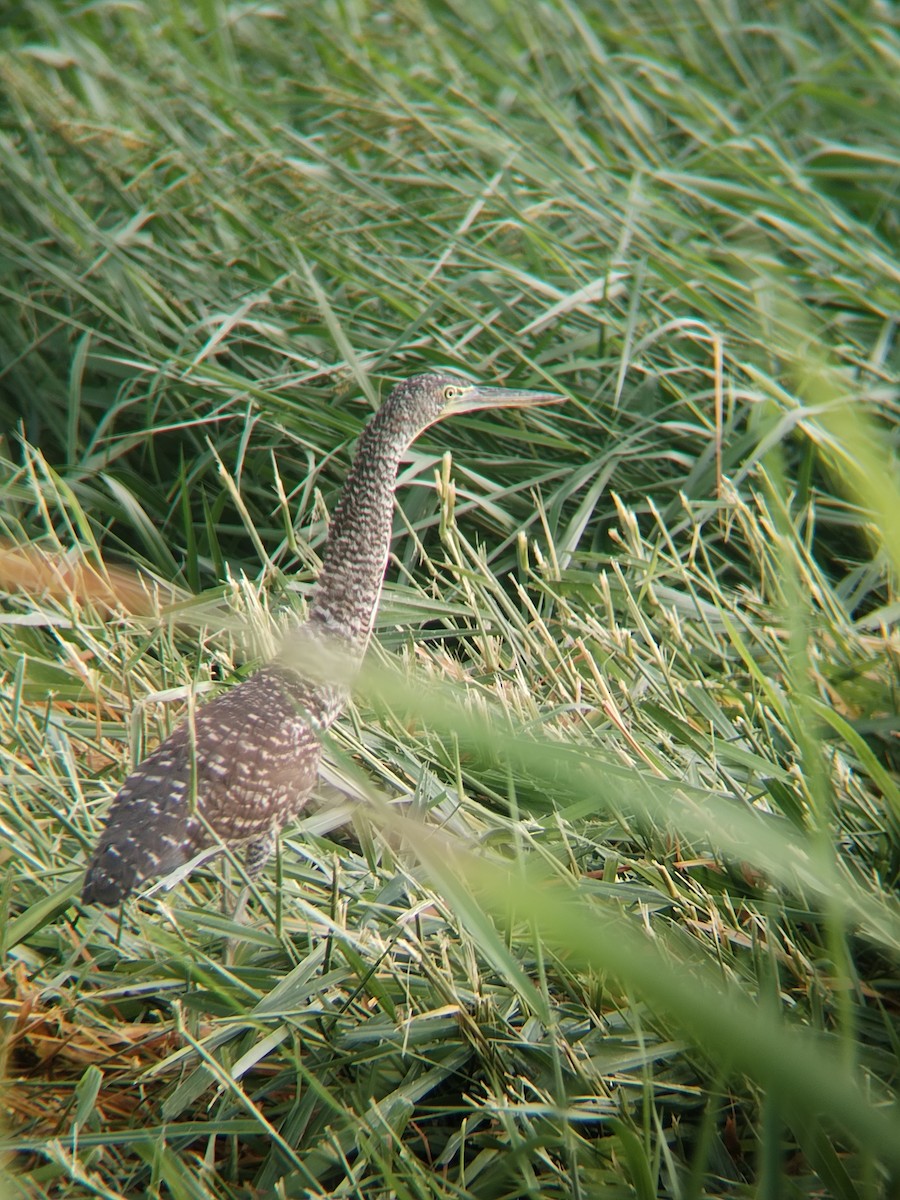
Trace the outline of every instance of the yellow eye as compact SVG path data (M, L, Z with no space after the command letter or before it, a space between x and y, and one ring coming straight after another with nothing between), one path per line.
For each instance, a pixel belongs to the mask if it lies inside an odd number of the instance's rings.
M444 389L444 399L449 402L454 399L460 394L460 390L458 387L451 385L447 385Z

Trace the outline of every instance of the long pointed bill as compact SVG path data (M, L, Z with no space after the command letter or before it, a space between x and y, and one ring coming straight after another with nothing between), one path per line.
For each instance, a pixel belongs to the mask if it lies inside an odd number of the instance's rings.
M445 413L456 413L496 407L529 407L561 403L567 398L558 394L535 391L482 386L475 384L462 388L461 394L449 401Z

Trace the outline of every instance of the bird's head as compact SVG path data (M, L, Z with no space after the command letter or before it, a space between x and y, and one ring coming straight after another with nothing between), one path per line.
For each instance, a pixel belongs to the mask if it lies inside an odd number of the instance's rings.
M437 421L456 413L499 407L530 407L564 402L565 397L557 394L531 390L484 386L448 372L431 372L413 376L396 385L384 407L390 414L390 418L402 421L412 437Z

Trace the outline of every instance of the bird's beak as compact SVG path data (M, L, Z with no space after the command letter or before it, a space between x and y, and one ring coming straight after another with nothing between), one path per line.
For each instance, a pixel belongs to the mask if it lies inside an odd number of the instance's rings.
M445 413L456 413L496 407L531 407L565 402L566 397L553 393L516 389L472 385L461 390L461 394L449 401Z

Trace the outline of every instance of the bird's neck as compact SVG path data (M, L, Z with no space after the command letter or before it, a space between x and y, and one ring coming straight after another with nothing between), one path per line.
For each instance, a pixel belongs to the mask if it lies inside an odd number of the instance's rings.
M323 558L323 565L310 608L309 621L361 659L370 637L383 583L392 534L395 483L400 460L410 440L394 427L383 409L367 426L361 437L353 465L332 518Z

